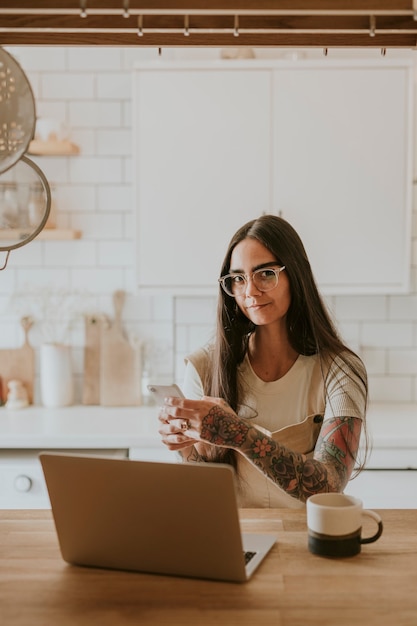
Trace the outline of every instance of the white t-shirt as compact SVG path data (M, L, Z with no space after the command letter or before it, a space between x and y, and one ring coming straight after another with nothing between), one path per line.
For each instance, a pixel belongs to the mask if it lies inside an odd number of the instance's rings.
M318 355L304 356L300 355L289 371L279 380L271 382L264 382L254 373L247 355L238 370L243 391L242 403L238 410L239 415L272 432L304 420L308 416L314 414L324 414L324 419L344 416L364 418L366 407L365 394L362 382L350 371L350 377L346 373L346 366L339 360L342 370L333 363L330 369L327 381L327 398L323 382L328 372L321 372L322 365ZM238 454L238 474L240 478L238 486L239 506L251 508L285 507L292 508L303 508L304 504L288 494L264 475L261 471L241 454ZM201 370L201 350L198 358L190 355L187 361L183 388L184 396L193 399L200 399L204 394L202 382L196 366ZM362 368L364 379L366 374L362 363L358 358L358 367Z

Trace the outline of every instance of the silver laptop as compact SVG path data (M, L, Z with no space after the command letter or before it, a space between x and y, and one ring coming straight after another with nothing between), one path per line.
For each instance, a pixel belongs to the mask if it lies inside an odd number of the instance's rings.
M277 540L273 534L241 534L234 482L234 471L230 466L221 464L201 464L169 463L116 459L59 453L41 453L40 458L47 486L62 556L65 561L77 565L170 575L240 582L247 581Z

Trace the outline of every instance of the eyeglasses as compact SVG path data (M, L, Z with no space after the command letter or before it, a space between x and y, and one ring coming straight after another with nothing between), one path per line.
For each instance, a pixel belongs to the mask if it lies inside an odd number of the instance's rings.
M285 268L285 266L277 268L261 268L253 272L250 276L251 279L257 289L262 292L266 292L275 288L278 284L280 274ZM219 278L219 282L225 293L232 297L237 297L245 294L248 282L248 277L246 274L238 273L232 273Z

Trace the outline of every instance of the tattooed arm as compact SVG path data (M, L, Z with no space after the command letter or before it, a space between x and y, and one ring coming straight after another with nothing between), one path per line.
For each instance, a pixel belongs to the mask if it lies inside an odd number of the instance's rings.
M362 422L360 418L344 417L334 417L324 421L316 444L313 459L294 451L276 441L247 421L237 416L224 401L208 398L198 401L185 399L171 398L159 418L163 425L159 431L165 444L172 450L179 451L184 461L200 462L210 458L210 449L214 446L233 449L243 455L271 480L290 495L302 501L315 493L330 491L342 491L347 483L354 467L359 444ZM184 421L189 425L185 433L182 427Z
M293 451L275 441L244 420L239 418L235 414L216 404L201 420L201 439L215 445L234 449L242 454L270 479L290 495L304 502L311 494L328 491L342 491L347 483L352 472L358 448L362 421L358 418L342 417L328 419L323 423L316 446L313 458L308 458L304 455Z

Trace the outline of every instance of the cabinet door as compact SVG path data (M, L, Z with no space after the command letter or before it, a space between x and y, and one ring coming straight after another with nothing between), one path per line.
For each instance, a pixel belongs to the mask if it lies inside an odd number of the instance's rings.
M134 86L135 159L134 168L137 221L137 275L139 288L167 288L177 293L202 293L217 289L217 280L229 240L237 229L247 221L271 210L270 177L271 74L269 70L241 69L234 65L210 66L174 63L167 65L161 64L136 68Z
M364 470L359 475L349 482L344 492L362 499L365 508L417 508L417 470Z
M291 68L285 67L274 70L274 161L273 165L274 209L293 224L303 240L318 282L324 293L393 293L407 290L409 281L412 174L411 161L411 93L412 79L411 66L406 63L384 62L374 64L329 62L303 63Z

